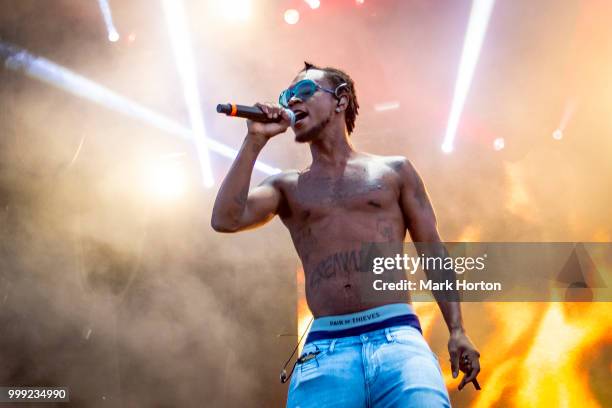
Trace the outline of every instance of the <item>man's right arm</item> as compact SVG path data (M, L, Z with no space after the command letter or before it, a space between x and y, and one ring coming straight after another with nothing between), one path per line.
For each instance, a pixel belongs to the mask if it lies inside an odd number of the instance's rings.
M219 232L236 232L261 225L269 221L276 213L282 198L282 194L275 183L282 177L282 173L268 177L260 185L249 191L251 177L256 159L262 149L270 138L285 131L289 125L289 118L279 106L257 104L270 118L282 115L282 120L278 123L260 123L249 121L247 123L248 131L240 150L221 186L216 198L211 219L212 228Z

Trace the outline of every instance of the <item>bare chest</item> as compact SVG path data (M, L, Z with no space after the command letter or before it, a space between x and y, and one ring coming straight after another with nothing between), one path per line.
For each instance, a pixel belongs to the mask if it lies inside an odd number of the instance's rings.
M332 175L310 172L300 175L286 195L289 213L294 220L312 220L339 212L377 212L397 204L399 191L394 180L393 175L383 169L363 167L346 169L342 174Z

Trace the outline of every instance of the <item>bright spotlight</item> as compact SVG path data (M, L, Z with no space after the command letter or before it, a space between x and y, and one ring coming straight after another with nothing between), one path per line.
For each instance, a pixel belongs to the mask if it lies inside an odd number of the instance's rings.
M316 9L320 7L320 0L305 0L305 1L309 6L312 9Z
M177 199L184 195L187 189L187 179L184 168L181 164L174 162L157 162L151 169L147 177L147 181L149 192L159 198L165 200Z
M113 31L108 34L108 40L112 42L116 42L118 41L120 37L118 33L119 32Z
M563 137L563 131L561 129L557 129L552 133L552 137L556 140L561 140Z
M364 4L365 0L356 0L357 5L361 5Z
M492 10L495 0L473 0L468 26L465 37L463 49L456 82L449 120L443 144L452 150L452 146L457 132L460 118L473 76Z
M285 11L284 15L284 19L287 24L293 25L297 23L299 21L300 15L298 11L294 9L289 9Z
M102 14L107 31L108 35L108 40L112 42L117 42L120 38L119 34L114 25L111 10L109 5L108 0L98 0L99 7Z
M195 137L196 150L199 158L204 185L211 188L214 183L207 147L205 143L206 135L200 100L198 84L194 60L191 49L191 45L184 8L181 0L163 0L162 2L166 17L168 29L185 100L191 124Z
M449 154L453 151L453 146L450 144L443 144L441 148L444 153Z
M493 144L494 150L498 151L502 150L505 146L505 142L504 138L496 138Z

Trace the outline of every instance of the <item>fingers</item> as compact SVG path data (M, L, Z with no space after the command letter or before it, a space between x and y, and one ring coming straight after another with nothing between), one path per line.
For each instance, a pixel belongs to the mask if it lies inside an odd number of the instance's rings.
M480 389L480 387L476 379L476 378L480 371L480 366L478 358L479 354L477 352L472 355L463 354L468 357L464 366L465 368L465 374L460 383L458 389L461 390L467 383L473 382L476 389Z
M453 348L449 347L450 360L452 373L453 378L457 378L459 369L459 352L456 348L452 347Z
M263 123L260 121L247 120L247 124L248 132L255 134L260 134L268 139L284 132L291 126L291 118L284 108L277 104L271 103L255 103L254 106L260 109L267 117L271 123Z
M282 115L284 111L284 108L277 104L275 104L267 102L268 103L256 103L255 106L259 107L268 117L270 119L276 119Z

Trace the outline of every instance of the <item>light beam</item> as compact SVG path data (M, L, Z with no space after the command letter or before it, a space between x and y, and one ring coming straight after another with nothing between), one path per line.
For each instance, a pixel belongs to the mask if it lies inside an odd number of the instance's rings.
M0 61L4 60L5 67L12 70L17 71L63 90L77 96L96 103L109 109L133 118L161 130L189 141L194 141L194 134L192 130L169 118L155 112L99 84L53 62L44 58L36 56L19 47L0 41ZM234 159L238 152L230 147L205 136L203 140L207 148L227 158ZM257 160L255 164L256 169L266 174L278 174L281 170Z
M120 36L114 25L112 15L108 1L109 0L98 0L98 2L104 21L107 30L108 36L108 41L115 42L119 40Z
M208 150L204 142L206 135L204 121L201 112L201 105L198 90L198 84L194 60L191 49L191 44L188 32L188 27L182 0L162 0L165 15L176 63L180 78L187 107L191 125L194 135L194 139L202 173L204 185L207 187L212 187L214 182L210 165Z
M483 42L488 24L495 0L473 0L461 58L455 87L453 100L452 104L447 128L442 146L442 150L446 153L452 152L454 140L456 135L461 115L470 86Z

